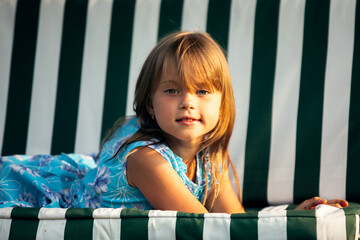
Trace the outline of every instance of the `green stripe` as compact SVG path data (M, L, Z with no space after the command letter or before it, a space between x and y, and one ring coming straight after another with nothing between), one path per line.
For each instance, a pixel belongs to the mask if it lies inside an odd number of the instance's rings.
M177 213L176 226L176 239L180 240L201 239L202 239L203 235L204 219L204 215L202 214L197 214L189 213L179 212Z
M250 207L259 207L267 205L267 185L269 162L271 131L271 120L273 91L276 59L278 18L279 10L279 0L258 0L256 9L254 41L252 76L251 82L249 116L245 154L244 187L243 193L244 205Z
M343 209L344 213L345 211L346 219L346 225L347 239L354 239L357 233L356 232L356 219L355 215L360 215L360 203L350 202L349 201L349 206Z
M209 0L208 12L207 23L207 31L221 46L225 50L227 50L228 46L229 29L230 19L231 0L225 0L221 1L213 0Z
M102 123L102 131L101 136L104 137L107 132L118 118L126 115L126 108L128 85L130 62L133 23L134 19L135 1L131 0L115 0L113 4L109 46L107 71L104 103Z
M38 218L38 214L40 210L40 208L14 208L11 213L11 217L12 219L9 237L9 239L36 239L36 235L39 222Z
M355 239L356 233L356 215L346 215L346 232L347 236L346 239Z
M57 90L55 116L52 140L51 151L52 154L58 154L62 152L70 153L74 151L79 100L81 76L84 45L86 19L88 0L72 0L67 2L66 0L63 27L63 31L60 58Z
M143 239L148 239L148 215L149 211L145 211L136 209L123 209L121 212L121 238L122 240Z
M230 233L231 239L258 239L258 226L257 228L258 220L258 213L256 212L257 213L236 214L231 214Z
M93 220L92 215L93 209L78 209L74 208L74 209L71 208L66 211L65 218L67 219L65 228L64 237L65 240L70 239L68 240L75 239L92 239L93 233Z
M36 48L40 2L39 0L19 0L17 5L14 36L12 54L10 74L10 78L5 125L5 129L3 139L2 155L24 154L26 149L26 142L27 138L30 109L32 87Z
M95 211L91 208L70 208L66 211L65 218L68 219L92 219L93 211Z
M305 16L303 46L303 52L298 113L297 124L296 155L296 163L294 181L294 201L299 202L319 194L319 183L320 163L321 145L322 127L323 107L324 85L327 52L329 9L330 0L319 0L317 1L307 1L305 8Z
M360 165L360 112L360 68L360 1L357 1L356 10L355 35L354 49L353 62L352 74L351 93L350 104L349 123L348 146L347 178L346 187L346 199L350 201L360 201L359 181Z
M316 215L315 217L316 212L314 211L305 210L301 211L293 211L289 210L291 211L287 211L287 238L288 240L297 239L317 239L316 224Z
M162 0L161 2L160 17L159 22L158 39L159 39L170 33L180 30L181 28L182 13L183 7L183 0Z
M66 221L66 223L64 235L64 240L81 239L92 239L93 233L93 219L70 219Z
M344 211L346 215L360 215L360 203L350 202L349 201L349 206L345 208L343 208Z
M11 218L14 219L38 219L38 214L40 210L40 208L13 208L12 212L11 213Z

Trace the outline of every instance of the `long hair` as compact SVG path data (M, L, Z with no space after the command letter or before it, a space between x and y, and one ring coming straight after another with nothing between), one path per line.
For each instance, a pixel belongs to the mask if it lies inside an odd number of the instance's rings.
M180 81L180 84L188 90L192 91L197 88L200 80L201 85L220 92L221 94L220 116L217 124L204 138L202 144L203 157L201 161L205 170L206 166L206 156L209 159L211 171L211 186L210 190L213 194L213 201L208 205L212 206L214 200L219 193L221 180L222 176L229 164L233 167L228 152L228 145L233 129L235 117L235 104L230 75L226 59L220 46L206 33L184 32L177 32L167 36L161 40L150 53L143 65L137 81L133 106L137 118L140 125L140 129L128 139L123 144L117 152L117 155L124 146L130 143L141 140L148 140L155 137L162 140L163 134L155 119L152 118L148 110L152 105L152 98L162 74L170 60L175 64ZM208 196L208 183L207 174L205 174L206 182L206 189L203 204L205 205ZM124 122L119 120L114 126L108 137Z

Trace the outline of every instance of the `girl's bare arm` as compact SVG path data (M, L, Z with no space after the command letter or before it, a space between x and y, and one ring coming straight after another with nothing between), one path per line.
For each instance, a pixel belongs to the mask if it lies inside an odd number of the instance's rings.
M176 172L168 162L158 153L154 150L146 147L138 150L129 156L127 162L127 178L130 185L139 189L154 208L160 210L171 210L194 213L206 213L208 212L204 206L192 195Z
M215 200L213 205L211 209L211 212L232 213L245 213L244 209L239 199L235 193L232 186L228 171L228 169L226 169L222 181L221 180L220 192L218 196ZM209 209L211 206L211 201L212 196L210 196L210 198L207 204Z

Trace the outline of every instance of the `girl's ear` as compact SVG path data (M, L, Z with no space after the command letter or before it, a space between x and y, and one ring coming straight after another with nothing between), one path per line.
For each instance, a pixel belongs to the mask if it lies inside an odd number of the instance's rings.
M154 111L151 103L150 103L146 105L146 108L149 114L152 116L154 115Z
M151 106L147 106L147 110L152 119L155 120L155 116L154 111L152 106L150 107Z

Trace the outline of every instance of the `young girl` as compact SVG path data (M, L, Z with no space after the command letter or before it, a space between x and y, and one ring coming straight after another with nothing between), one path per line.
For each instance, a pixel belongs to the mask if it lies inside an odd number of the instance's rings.
M239 213L244 212L241 202L233 190L229 175L229 168L232 164L228 152L228 146L235 118L235 107L231 81L226 60L220 48L207 33L178 32L170 35L161 40L148 56L139 75L136 87L134 105L135 117L118 121L103 143L98 158L98 166L88 171L85 158L72 155L48 156L48 162L44 156L30 158L20 162L15 157L3 158L3 169L1 179L16 179L7 181L10 187L5 193L0 192L0 204L6 206L89 207L120 207L146 209L173 210L197 213L216 212ZM316 205L328 203L337 207L347 207L346 200L336 199L328 202L324 199L312 198L299 205L296 209L313 209ZM28 178L28 185L21 184Z

